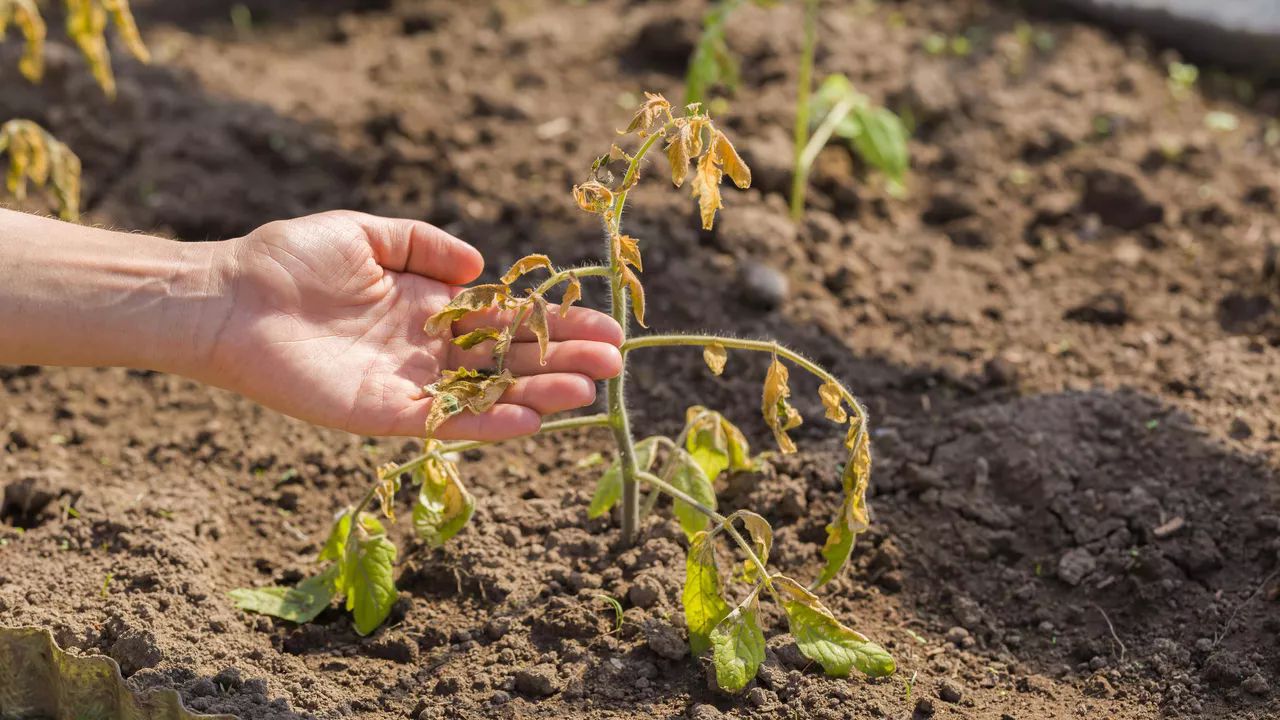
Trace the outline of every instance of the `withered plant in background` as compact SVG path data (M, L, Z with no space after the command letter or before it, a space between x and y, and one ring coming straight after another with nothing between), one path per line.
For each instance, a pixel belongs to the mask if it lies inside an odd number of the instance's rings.
M7 190L20 199L24 198L28 180L42 188L50 180L61 218L74 221L78 219L81 165L77 156L31 120L15 119L0 126L0 155L9 152L10 165L6 180ZM85 58L95 79L109 98L115 98L116 88L106 37L108 23L114 24L120 38L133 56L143 62L149 62L150 55L140 35L127 0L66 0L66 33L76 44ZM0 0L0 41L4 38L11 22L24 37L25 47L18 64L19 72L32 83L39 82L44 74L44 47L47 29L36 0Z
M626 339L622 346L624 363L639 349L698 346L712 374L725 371L730 351L764 352L772 356L762 390L762 414L783 453L797 450L788 434L803 418L790 403L789 373L795 367L821 380L819 394L828 420L846 426L844 443L849 453L843 472L843 503L827 528L823 571L807 586L768 566L774 532L763 516L746 509L720 513L714 483L723 471L755 469L763 458L753 458L743 433L719 412L698 406L687 408L684 430L675 438L654 436L637 441L631 429L624 390L626 372L608 382L608 413L547 422L542 431L590 427L610 429L618 455L599 480L588 513L598 518L618 505L623 542L634 542L643 509L651 511L664 495L688 539L687 572L682 598L693 656L711 651L719 686L736 693L751 681L764 659L765 639L757 617L762 597L781 605L800 650L832 675L846 676L855 668L874 677L894 672L895 662L885 650L845 625L811 592L836 576L848 559L856 536L868 526L866 495L871 463L867 415L860 403L831 373L777 342L702 335L645 335ZM432 437L441 423L460 412L486 412L515 380L504 363L517 329L527 326L546 353L550 293L561 286L560 314L581 298L583 278L607 278L613 317L626 329L631 315L645 326L641 242L623 232L622 220L629 192L639 181L644 158L663 142L675 186L689 182L706 230L723 204L719 186L725 174L741 189L750 186L751 173L728 138L696 103L677 116L662 95L648 94L625 132L640 142L633 154L615 145L595 162L590 179L572 189L578 206L600 218L607 240L607 255L601 264L560 270L543 254L520 259L497 283L469 287L426 321L429 332L450 334L453 323L472 313L502 308L512 320L507 326L481 328L452 340L464 349L484 345L492 350L494 370L451 370L424 390L433 397L423 454L407 462L383 466L365 497L339 515L318 558L327 567L296 586L238 590L232 594L240 607L298 622L310 621L337 597L344 597L359 633L368 635L386 619L397 594L392 574L397 549L370 508L375 499L391 520L395 495L405 477L419 488L411 519L418 539L435 547L457 534L472 516L475 502L463 485L454 457L481 442L440 443ZM550 276L520 292L516 285L535 270ZM723 574L721 560L737 551L742 561ZM627 166L619 180L606 167L611 161Z

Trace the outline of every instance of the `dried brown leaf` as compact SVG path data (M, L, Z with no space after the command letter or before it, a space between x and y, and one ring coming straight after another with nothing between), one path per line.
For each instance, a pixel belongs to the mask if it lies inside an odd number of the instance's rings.
M723 207L719 186L722 178L723 172L716 162L714 153L708 151L699 159L692 187L693 197L698 198L703 230L712 230L716 211Z
M509 298L509 290L505 284L486 284L469 287L458 294L443 308L428 319L424 327L424 331L433 334L441 334L449 331L451 324L469 313L490 308Z
M562 318L566 316L571 306L582 297L582 286L579 278L575 275L571 275L566 286L560 303L559 314Z
M503 275L500 282L505 285L509 285L516 281L521 276L538 268L544 268L550 271L554 269L549 258L543 254L531 254L520 259L513 264L506 274Z
M843 392L838 384L829 380L819 388L819 394L826 411L826 417L836 423L844 423L848 418L848 414L843 406Z
M642 137L648 135L664 116L670 112L670 103L660 94L645 92L646 100L637 111L628 127L619 134L628 134L636 132Z
M623 283L628 290L633 307L633 312L638 323L643 327L647 327L644 320L645 308L645 295L643 287L635 274L628 267L622 267L622 277Z
M717 160L738 188L745 189L751 185L751 171L739 155L734 147L725 135L718 130L714 130L713 150Z
M631 236L623 235L618 237L617 246L620 260L633 266L639 271L643 271L642 259L637 240Z
M704 347L703 356L704 360L714 375L718 376L722 374L725 368L727 360L727 352L725 346L717 342L708 345Z
M790 397L789 378L789 371L775 355L767 372L763 393L762 409L765 421L772 431L783 453L796 453L796 446L786 432L800 425L803 421L800 415L786 400Z
M539 347L539 363L545 365L549 342L548 311L547 301L540 295L532 295L532 305L528 322L529 327L536 337Z
M483 342L490 340L497 340L500 336L501 332L498 328L486 327L472 331L461 336L455 337L452 342L456 345L465 350L471 349Z
M580 208L587 212L595 214L602 214L609 210L613 200L613 192L598 181L592 180L573 187L573 195Z

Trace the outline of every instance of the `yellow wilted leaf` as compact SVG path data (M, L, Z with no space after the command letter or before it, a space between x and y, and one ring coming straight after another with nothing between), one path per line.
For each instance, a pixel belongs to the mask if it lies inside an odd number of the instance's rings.
M763 404L762 409L765 421L773 432L776 440L784 453L795 453L797 448L786 432L800 425L803 421L801 415L786 401L790 394L788 369L774 356L766 376L763 393Z
M843 406L843 394L839 385L833 381L826 381L819 389L819 394L826 410L826 417L837 423L845 423L849 416Z
M707 124L707 119L700 117L678 119L675 131L670 138L667 147L667 155L671 168L673 184L677 187L681 187L688 173L688 166L690 161L702 152L702 130Z
M608 211L613 201L613 193L606 187L594 179L573 187L573 195L579 206L583 210L590 213L601 214Z
M536 337L539 347L539 362L544 366L549 343L548 312L547 301L540 295L533 295L531 313L528 322L529 327Z
M719 186L722 178L722 171L716 162L713 152L707 152L699 159L692 187L693 197L698 198L703 230L709 230L713 228L716 211L723 207Z
M25 47L18 66L20 73L31 82L38 82L44 74L44 43L46 36L46 26L34 0L0 0L0 39L4 36L8 22L11 18L24 36Z
M66 26L68 35L75 41L89 65L93 75L108 97L115 98L116 88L105 37L105 30L108 20L108 12L94 0L66 0L67 13Z
M582 298L582 288L581 283L576 275L571 275L561 300L559 313L561 317L565 317L572 304Z
M645 92L646 100L643 105L639 108L627 128L619 134L629 134L637 131L641 137L646 136L664 115L668 114L670 109L670 103L660 94Z
M538 268L545 268L548 270L553 270L552 264L549 258L543 254L533 254L524 257L514 263L508 271L502 277L500 282L505 285L509 285L515 281L524 274Z
M453 323L469 313L489 308L510 297L509 291L505 284L486 284L471 287L462 291L440 310L429 318L424 327L424 331L433 334L440 334L448 331Z
M440 380L424 389L434 399L426 421L425 438L432 438L435 432L445 420L465 410L480 414L492 408L515 380L508 370L497 374L489 374L478 370L459 369L443 372Z
M8 190L20 199L25 197L28 179L42 188L52 179L52 190L58 202L60 217L72 221L78 220L81 166L76 155L36 124L27 120L12 120L0 126L0 153L9 152L10 160L5 184Z
M414 475L421 485L420 493L413 510L413 524L418 537L432 547L439 547L463 529L474 513L475 500L462 484L456 465L433 452L438 446L437 442L428 440L426 452L429 456Z
M819 663L829 676L847 677L854 668L872 677L883 677L896 672L896 664L892 656L880 646L839 622L831 611L814 595L789 578L779 575L774 580L775 586L780 592L782 604L788 619L789 628L802 654Z
M718 130L714 130L713 151L718 161L729 175L737 187L744 190L751 185L751 171L738 154L736 150L725 135Z
M452 342L463 349L468 350L485 341L490 340L497 340L500 336L500 330L490 327L486 327L472 331L461 336L455 337Z
M622 279L629 292L633 308L633 312L638 323L643 327L647 327L644 320L645 308L645 295L643 287L634 273L628 267L622 267Z
M384 514L391 522L395 522L394 511L394 501L396 492L400 489L400 479L399 474L390 472L398 466L394 463L388 463L378 468L377 472L378 482L375 487L375 493L380 503L381 508Z
M643 271L642 260L637 240L627 235L618 236L617 248L618 246L619 257L622 262L630 264L640 271Z
M126 47L135 58L144 63L149 63L151 58L150 53L143 42L129 5L129 0L102 0L102 4L109 14Z
M725 348L721 343L715 342L704 347L703 358L706 363L714 375L718 376L723 373L727 360L727 352Z

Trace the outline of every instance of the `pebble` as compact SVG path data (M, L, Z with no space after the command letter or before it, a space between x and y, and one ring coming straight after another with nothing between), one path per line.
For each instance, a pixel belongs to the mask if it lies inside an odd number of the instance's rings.
M659 656L672 660L679 660L687 654L688 646L681 634L672 624L664 620L652 618L643 623L643 632L647 643L652 651Z
M916 717L931 717L935 712L934 704L932 699L927 697L920 697L916 703L914 713Z
M525 695L545 697L553 694L559 690L559 680L554 667L548 664L519 670L515 675L515 685L517 690Z
M942 681L937 690L939 698L946 702L955 704L960 702L963 697L963 691L960 685L951 680L947 679Z
M1269 694L1270 690L1269 683L1265 677L1258 673L1255 673L1242 682L1241 687L1247 692L1253 695L1261 697Z
M1091 573L1096 569L1096 561L1086 548L1075 548L1064 554L1058 563L1057 574L1059 578L1069 585L1077 586Z
M971 636L969 632L964 627L954 626L948 630L945 637L946 641L959 647L964 647Z
M689 720L719 720L725 716L717 708L712 705L704 703L697 703L690 706L688 713Z
M741 288L743 300L748 304L761 310L772 311L782 306L789 294L789 281L780 271L773 267L752 261L746 261L740 271Z

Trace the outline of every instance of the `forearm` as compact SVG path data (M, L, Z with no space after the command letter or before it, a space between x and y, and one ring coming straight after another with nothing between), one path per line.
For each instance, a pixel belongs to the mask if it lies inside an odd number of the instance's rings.
M216 337L216 326L227 314L220 311L228 302L221 277L211 270L218 243L180 243L149 236L112 232L0 209L0 364L23 364L132 367L195 375L209 352L208 338Z

